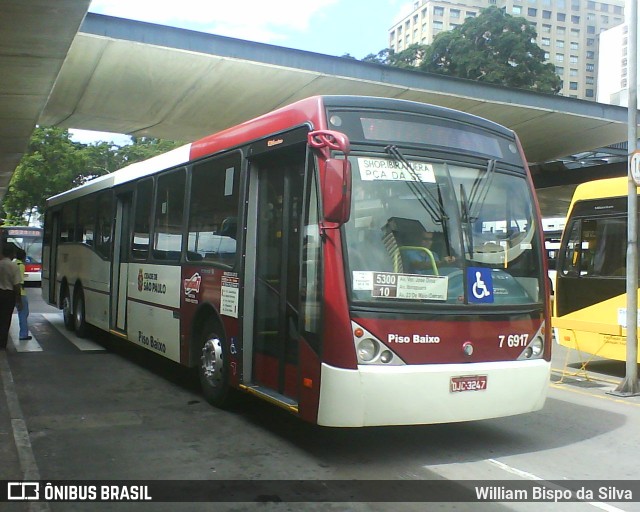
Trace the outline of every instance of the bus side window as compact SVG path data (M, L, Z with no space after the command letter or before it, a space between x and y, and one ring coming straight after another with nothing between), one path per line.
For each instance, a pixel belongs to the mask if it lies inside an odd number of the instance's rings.
M137 184L136 197L135 213L131 251L132 258L139 260L147 259L148 255L150 238L150 224L152 191L153 179L147 179Z
M185 187L186 176L184 168L162 176L158 180L156 203L153 252L154 258L164 260L179 261L182 249L182 239Z
M75 241L76 220L77 204L76 202L65 205L62 210L60 225L60 238L59 236L60 243L67 243Z
M201 260L221 264L230 268L235 264L237 250L240 167L239 153L236 153L205 161L193 166L188 221L187 259L191 261Z
M103 257L108 258L110 254L111 244L111 229L112 219L111 215L112 207L112 196L110 191L106 191L98 194L97 204L98 206L95 239L95 249Z
M303 235L302 263L300 284L301 292L301 326L307 341L316 351L320 352L320 338L322 311L322 247L320 227L319 194L315 174L310 172L306 191L307 205L303 226ZM312 168L313 160L308 160L308 167Z
M78 225L78 241L84 243L85 245L92 246L94 242L94 233L96 213L96 197L91 195L80 200L79 207L79 212L78 216L80 221Z

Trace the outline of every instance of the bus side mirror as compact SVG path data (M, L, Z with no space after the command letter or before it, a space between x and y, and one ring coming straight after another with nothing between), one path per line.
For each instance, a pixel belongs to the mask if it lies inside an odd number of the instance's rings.
M350 162L346 159L339 159L331 158L325 161L325 167L324 180L322 185L323 207L323 214L325 221L343 224L349 220L351 207L351 169Z
M325 167L322 182L323 216L325 221L339 224L343 224L349 221L351 205L351 168L348 158L350 147L349 139L344 133L328 130L317 130L308 133L308 142L311 147L321 152L325 159ZM331 157L331 150L344 153L344 159L340 159Z

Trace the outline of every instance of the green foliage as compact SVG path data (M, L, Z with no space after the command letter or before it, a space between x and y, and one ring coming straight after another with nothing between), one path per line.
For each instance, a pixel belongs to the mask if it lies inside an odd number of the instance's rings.
M162 139L158 139L146 137L131 137L132 143L119 148L116 155L119 159L119 168L136 162L145 160L152 157L166 152L176 148L183 144L180 142L176 142Z
M404 50L397 53L390 49L384 49L376 54L370 54L363 58L363 61L393 66L394 67L409 69L415 69L423 60L428 46L417 44L413 44Z
M80 150L80 145L71 141L68 131L60 128L38 128L33 132L27 153L25 154L13 175L3 205L8 222L27 220L34 208L42 212L46 198L68 189L81 182L87 162L85 156Z
M465 23L452 30L439 33L431 45L414 44L402 51L397 53L388 48L366 56L362 61L409 69L419 69L423 71L479 81L511 87L556 94L561 89L561 80L552 64L544 62L544 52L535 42L536 36L535 27L522 17L513 17L501 9L493 6L483 10L479 16L466 19Z
M535 42L536 34L534 26L521 17L514 17L493 6L486 9L476 18L468 18L464 24L453 30L440 33L427 48L420 69L425 71L517 88L533 90L548 93L558 93L562 82L555 72L555 67L549 63L544 63L544 52Z
M6 218L6 223L15 225L27 223L33 215L43 212L47 198L80 185L96 177L107 174L132 163L143 160L177 147L180 143L158 139L132 137L132 143L122 146L101 142L87 145L72 141L68 130L55 127L37 127L33 132L27 153L23 157L12 177L7 193L1 206Z

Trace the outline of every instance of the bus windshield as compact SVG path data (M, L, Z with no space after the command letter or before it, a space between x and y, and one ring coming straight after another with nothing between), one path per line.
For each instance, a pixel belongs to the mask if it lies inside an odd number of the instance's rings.
M541 250L536 228L534 202L524 175L498 169L495 159L473 164L405 156L387 148L388 155L381 156L352 156L353 192L351 217L345 228L351 297L355 302L420 301L451 304L532 304L542 301L541 284L539 280L541 269Z
M40 228L16 228L10 227L6 229L6 241L24 250L26 254L25 263L28 264L42 264L42 234Z

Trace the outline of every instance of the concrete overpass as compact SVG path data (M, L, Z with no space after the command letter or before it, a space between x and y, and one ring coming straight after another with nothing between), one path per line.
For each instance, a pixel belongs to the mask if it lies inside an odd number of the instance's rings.
M360 94L400 98L451 107L494 120L517 131L531 163L538 163L627 140L627 112L625 108L489 85L235 39L88 13L89 0L8 0L9 8L0 13L0 71L11 80L0 82L0 198L5 192L11 175L27 145L30 134L36 124L105 131L189 141L313 94ZM549 194L539 193L544 215L564 215L569 197L556 188ZM553 168L543 173L559 173Z

